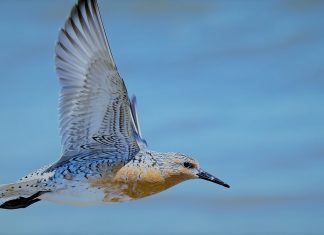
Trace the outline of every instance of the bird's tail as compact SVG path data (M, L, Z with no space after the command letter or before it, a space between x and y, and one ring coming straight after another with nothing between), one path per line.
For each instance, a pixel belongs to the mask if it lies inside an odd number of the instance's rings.
M36 202L40 201L39 197L44 193L48 191L40 191L37 185L39 181L35 180L29 180L31 181L20 182L4 185L0 185L0 208L3 209L14 209L25 208Z

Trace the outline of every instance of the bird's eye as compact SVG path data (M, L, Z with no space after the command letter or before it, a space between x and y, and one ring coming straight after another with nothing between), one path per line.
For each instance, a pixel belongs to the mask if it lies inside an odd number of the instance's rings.
M184 162L183 165L185 168L189 168L190 169L194 168L194 165L192 163L188 162Z

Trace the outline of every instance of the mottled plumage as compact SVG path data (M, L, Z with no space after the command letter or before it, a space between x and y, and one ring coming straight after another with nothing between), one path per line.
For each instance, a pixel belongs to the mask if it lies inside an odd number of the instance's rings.
M136 98L129 99L125 84L118 72L106 36L96 0L79 0L72 10L70 16L61 30L56 48L56 69L61 89L59 109L60 117L60 130L62 141L62 157L56 162L42 168L24 177L15 183L6 185L0 186L0 208L9 209L24 208L40 200L46 200L64 204L81 205L121 202L138 199L160 192L185 180L201 178L229 187L228 185L202 170L196 161L182 154L153 152L146 148L146 141L142 138L136 108Z

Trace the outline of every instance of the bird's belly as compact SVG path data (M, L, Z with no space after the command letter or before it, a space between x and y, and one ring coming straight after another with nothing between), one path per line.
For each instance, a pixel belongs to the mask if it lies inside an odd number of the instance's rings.
M124 195L115 189L111 188L113 189L91 187L91 185L87 183L76 185L62 189L56 191L43 194L40 199L60 204L70 205L77 206L89 206L101 204L108 203L122 202L132 200L126 195Z

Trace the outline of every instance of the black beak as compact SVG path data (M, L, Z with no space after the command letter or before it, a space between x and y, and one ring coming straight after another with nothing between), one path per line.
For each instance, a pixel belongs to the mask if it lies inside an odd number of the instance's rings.
M230 186L217 178L208 173L204 171L200 171L197 175L200 179L202 179L218 184L223 186L227 188L230 188Z

